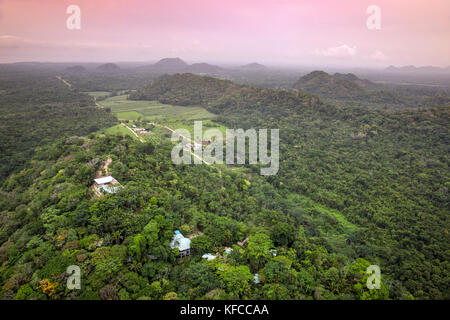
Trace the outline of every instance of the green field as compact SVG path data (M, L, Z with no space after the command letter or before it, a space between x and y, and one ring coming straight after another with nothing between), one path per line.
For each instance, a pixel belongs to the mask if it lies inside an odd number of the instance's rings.
M100 102L102 105L111 109L112 113L121 121L131 121L146 127L141 122L153 122L160 125L169 127L175 130L181 128L188 130L193 138L194 124L195 120L203 120L203 131L213 128L221 131L225 136L226 127L212 121L216 116L200 106L177 106L160 103L156 101L140 101L128 100L126 95L119 96L110 97ZM157 137L166 137L171 135L165 129L156 127L152 130L153 134L151 139L149 135L140 137L145 140L152 139ZM133 136L129 130L122 126L115 126L105 130L101 133L110 134L126 134Z
M194 120L198 119L193 119L193 120L183 121L171 122L169 126L173 129L177 129L181 128L185 129L189 131L191 135L191 137L193 137L194 131ZM203 120L202 122L202 126L203 132L204 132L210 129L218 129L222 134L225 138L226 130L227 128L219 123L213 122L210 120Z
M103 106L111 108L111 111L121 120L148 120L162 123L166 123L179 121L206 120L215 118L216 116L200 106L177 106L160 103L156 101L141 101L127 100L127 95L122 95L120 96L110 97L101 102Z
M135 111L126 111L124 112L120 112L114 113L120 121L121 120L131 120L135 121L139 119L140 117L142 120L143 116L142 114Z
M136 136L128 129L123 125L115 125L115 126L107 128L108 129L101 130L97 133L101 134L126 135L128 135L136 139Z

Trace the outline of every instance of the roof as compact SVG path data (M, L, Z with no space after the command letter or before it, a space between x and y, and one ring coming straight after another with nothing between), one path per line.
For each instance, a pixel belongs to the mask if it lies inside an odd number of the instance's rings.
M103 184L110 183L113 181L113 177L111 176L106 176L108 177L97 178L99 179L94 179L95 183L99 184Z
M209 253L205 254L204 255L203 253L202 258L209 260L212 260L216 258L216 255L213 255Z
M189 238L185 238L178 230L176 230L172 241L170 243L170 247L173 248L177 248L181 251L183 251L189 249L190 249L190 244L191 240Z

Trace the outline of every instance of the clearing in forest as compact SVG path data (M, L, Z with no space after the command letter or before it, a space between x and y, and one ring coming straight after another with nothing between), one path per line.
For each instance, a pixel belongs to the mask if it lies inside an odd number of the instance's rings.
M168 122L202 120L213 119L217 116L213 114L202 107L198 106L176 106L162 103L155 101L143 101L127 100L127 95L121 95L108 98L102 101L102 105L110 108L113 113L117 116L119 120L146 120L162 122Z

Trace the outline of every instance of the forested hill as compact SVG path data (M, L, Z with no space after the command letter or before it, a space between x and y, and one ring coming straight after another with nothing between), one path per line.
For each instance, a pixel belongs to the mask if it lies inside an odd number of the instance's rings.
M62 139L54 144L39 148L33 158L20 173L11 176L4 186L0 200L2 222L0 232L0 296L4 299L275 299L388 299L388 287L396 281L384 275L381 290L366 290L366 268L372 263L359 257L355 250L361 245L355 238L352 246L345 247L345 239L359 228L339 217L338 212L316 204L308 198L292 195L267 183L261 176L248 173L244 170L233 170L203 165L174 166L170 157L172 145L168 140L143 145L130 137L90 135L91 137ZM116 194L96 197L91 187L96 170L101 169L107 158L111 158L110 172L124 187ZM175 229L192 238L190 258L178 259L178 249L171 250L169 244ZM67 279L66 269L70 264L81 267L81 290L67 290L65 286ZM390 296L407 298L410 294L398 284ZM210 261L201 258L204 253L218 254L217 258ZM254 283L256 272L260 282Z
M338 98L344 98L359 97L365 94L365 90L353 81L356 79L349 79L349 77L342 77L341 75L333 76L323 71L314 71L302 77L294 84L293 88L299 89L320 95L325 94L329 95L333 93Z
M448 232L449 192L449 149L450 107L446 106L415 111L390 112L376 111L355 107L336 107L323 103L318 99L302 92L241 87L215 100L203 103L210 111L220 114L219 120L230 127L241 128L279 128L281 143L280 152L281 156L279 173L267 179L277 188L286 188L295 194L307 195L319 203L340 211L346 219L360 227L360 232L345 236L345 243L335 243L344 250L356 240L365 244L357 249L357 256L380 261L385 272L393 277L410 292L419 297L449 297L447 275L449 271L448 261L449 237ZM210 77L191 81L193 76L185 77L189 83L185 88L180 81L183 75L164 78L164 85L170 88L170 78L176 83L177 88L190 89L172 91L169 102L181 100L188 105L193 83L209 82ZM225 83L215 79L210 83L219 93ZM326 230L317 231L325 237Z
M439 106L450 103L450 93L448 89L431 87L418 89L405 86L388 86L374 83L368 80L359 78L353 74L342 74L338 73L331 75L323 71L314 71L296 80L293 88L309 92L316 95L323 100L333 104L344 105L355 105L374 109L395 110Z
M155 100L165 103L177 105L204 105L221 97L232 93L239 90L240 86L229 81L208 77L204 77L188 73L183 74L165 75L160 77L145 87L130 95L130 99Z
M344 79L355 83L360 86L365 87L372 87L377 85L375 83L371 81L366 79L362 79L358 78L355 74L351 73L344 74L342 73L335 73L333 76L336 78Z

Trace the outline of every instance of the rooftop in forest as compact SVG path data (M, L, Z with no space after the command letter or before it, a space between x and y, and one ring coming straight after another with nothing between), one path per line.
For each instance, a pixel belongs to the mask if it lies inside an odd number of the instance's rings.
M112 182L114 178L111 176L105 176L107 177L103 177L95 179L94 178L95 183L99 185L103 184L107 184Z

